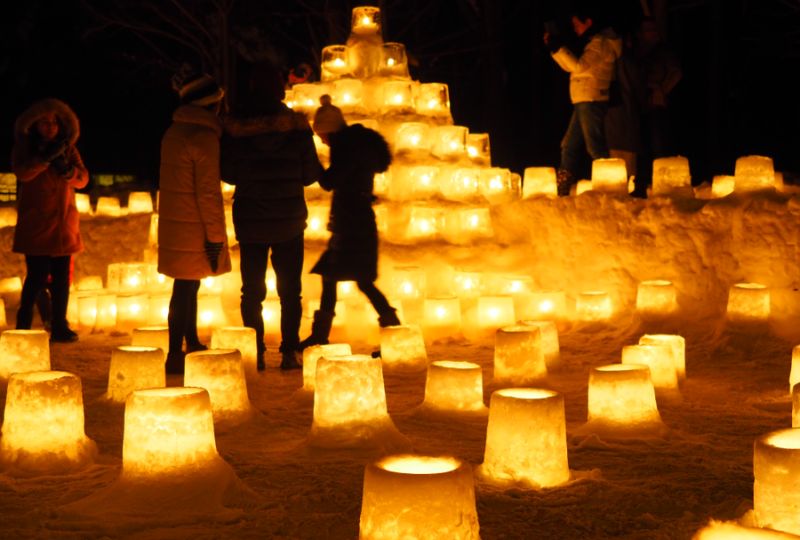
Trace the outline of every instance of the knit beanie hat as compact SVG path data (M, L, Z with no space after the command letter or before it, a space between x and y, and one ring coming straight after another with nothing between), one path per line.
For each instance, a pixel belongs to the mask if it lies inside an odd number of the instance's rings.
M193 72L187 72L187 68L184 68L172 78L172 85L180 97L181 104L190 104L204 107L219 102L224 95L224 91L216 82L212 76L205 73Z
M321 107L318 108L314 116L313 125L314 132L319 135L336 132L342 129L347 125L340 109L332 104L330 95L325 94L320 97Z

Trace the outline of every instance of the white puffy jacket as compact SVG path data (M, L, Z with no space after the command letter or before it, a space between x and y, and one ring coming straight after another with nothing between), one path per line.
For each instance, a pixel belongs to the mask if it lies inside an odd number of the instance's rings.
M570 73L570 97L572 103L608 101L609 97L609 87L615 73L615 61L621 55L622 47L621 39L609 27L592 36L580 57L576 58L566 47L562 47L551 55L561 68Z

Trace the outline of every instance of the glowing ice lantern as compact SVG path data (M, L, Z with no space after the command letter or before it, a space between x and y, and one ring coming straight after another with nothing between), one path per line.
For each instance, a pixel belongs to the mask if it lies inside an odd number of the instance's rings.
M203 388L208 391L215 422L222 422L231 425L240 423L249 419L253 412L249 400L241 354L238 350L230 349L210 349L186 354L185 363L184 386Z
M396 429L388 413L380 358L373 358L368 355L355 354L351 355L330 357L324 356L318 359L315 377L315 389L312 425L310 435L312 445L317 446L344 447L367 443L377 435L383 436L387 431L396 433Z
M116 294L106 292L97 295L97 313L95 325L95 330L99 331L104 330L116 328L117 315Z
M425 298L423 308L423 325L425 338L429 340L433 340L450 337L458 337L461 333L461 318L460 303L458 297L434 297L432 298Z
M227 321L222 305L222 298L218 295L200 295L198 299L197 313L198 317L197 324L198 332L205 335L210 335L214 327L225 325Z
M518 314L520 319L531 320L557 320L563 317L566 309L566 296L564 291L555 290L551 291L540 291L531 291L526 296L526 301L524 304L524 310Z
M482 289L482 284L483 280L482 273L478 272L462 271L456 271L453 279L455 294L460 298L474 298L480 296Z
M557 197L557 189L556 172L553 167L529 167L524 170L523 183L522 198L525 199L543 195L553 197Z
M137 347L152 347L160 349L165 358L169 350L169 330L167 325L155 325L153 326L146 326L133 329L131 336L131 345Z
M20 294L22 287L22 281L20 277L16 276L15 277L5 278L0 279L0 294Z
M132 391L147 388L159 388L167 386L164 366L165 358L163 351L155 347L133 346L121 346L112 350L106 398L114 402L123 403Z
M382 52L379 72L380 76L391 77L409 78L408 65L407 57L405 47L402 43L391 42L387 42L382 45Z
M340 79L332 83L333 87L332 96L333 103L337 106L344 112L351 112L362 105L363 87L362 81L355 79Z
M129 332L138 327L146 325L149 308L148 303L148 296L141 294L121 294L116 297L116 329L121 332Z
M305 238L311 240L326 240L330 237L330 233L327 229L327 223L329 212L329 206L321 204L308 204L308 216L307 220L308 226L305 232Z
M733 285L729 292L727 307L727 317L729 321L745 323L760 322L766 321L769 317L770 313L770 294L769 290L765 285L754 283L741 283Z
M624 194L628 194L628 181L625 160L618 158L593 159L592 167L591 190L611 193Z
M439 235L440 229L440 225L444 212L441 208L429 206L413 205L410 210L410 216L406 231L406 238L409 240L435 240Z
M484 461L479 470L479 474L488 481L502 485L519 485L532 488L545 488L559 485L568 481L570 477L568 465L565 415L563 395L549 390L528 388L509 388L496 391L491 395Z
M548 370L557 367L560 363L560 348L558 330L555 322L551 321L529 320L522 320L521 325L526 326L537 327L541 335L541 347Z
M458 159L466 155L466 140L468 129L463 126L450 126L439 126L432 128L431 135L432 141L432 151L433 155L441 159Z
M439 175L440 171L439 167L431 166L415 166L405 169L407 174L412 198L417 199L429 198L435 195L439 192Z
M654 386L647 366L634 364L612 364L593 368L590 374L588 389L588 421L584 429L605 432L609 435L623 437L627 435L660 432L664 428L658 410Z
M119 292L135 293L139 293L146 288L147 284L148 269L146 264L138 263L120 263L116 269L118 273L116 284ZM109 276L108 280L109 284L109 288L111 288L112 278L110 274L114 271L109 264Z
M359 536L360 540L374 540L396 538L431 540L442 538L465 540L479 540L479 523L475 504L474 481L470 465L452 457L434 457L415 455L391 455L367 466L364 477Z
M481 366L471 362L441 360L433 362L428 366L424 401L421 408L437 412L476 412L485 413L487 409L483 400L483 379Z
M758 526L800 535L800 514L797 510L800 505L800 491L797 484L797 479L800 475L800 429L792 428L772 432L757 438L754 444L753 470L755 479L753 491L754 517Z
M477 197L479 190L479 183L481 170L477 168L459 168L454 170L449 174L443 175L440 182L440 190L443 196L448 200L461 201L466 201Z
M140 191L138 192L130 192L128 200L128 210L129 214L148 213L153 213L153 201L150 193L145 191Z
M171 293L160 293L158 294L150 294L148 297L148 308L147 325L162 325L168 323L169 305L171 298Z
M514 196L512 177L510 170L501 168L485 168L480 171L479 184L479 193L491 204L499 204L509 202L513 200Z
M657 393L666 398L678 398L680 394L678 388L678 376L672 347L662 343L656 344L650 343L646 344L627 345L622 348L621 363L626 364L644 365L649 367L652 381Z
M247 378L252 378L257 375L257 346L256 333L255 329L247 327L232 327L217 327L212 331L211 344L211 349L234 349L239 351L241 355L243 367Z
M775 188L775 173L772 159L764 156L744 156L736 160L734 176L735 187L735 191L740 192L767 190L771 190Z
M480 330L486 330L494 332L499 328L506 326L511 326L515 324L515 315L513 298L509 296L482 296L478 298L477 309L477 325Z
M337 79L349 73L350 69L347 60L347 49L346 45L330 45L322 48L321 65L321 81L331 81Z
M383 369L388 372L407 372L424 370L427 366L427 353L422 332L418 325L400 325L381 328L380 337L380 349Z
M412 85L410 81L398 80L390 80L384 82L382 88L383 93L382 108L383 112L392 113L409 112L413 107L413 98Z
M608 320L613 314L613 305L610 297L608 293L604 291L586 291L581 293L577 296L576 303L576 312L579 320L588 322L592 322Z
M12 330L0 332L0 380L8 379L13 373L33 371L45 371L50 369L49 334L43 330Z
M735 184L735 176L719 175L712 178L712 196L715 198L722 198L734 192Z
M667 334L645 334L639 340L639 344L644 345L665 345L670 349L679 381L683 381L686 377L685 340L682 336Z
M422 151L426 151L430 148L429 135L429 128L428 124L420 122L405 122L399 126L395 135L394 148L396 153Z
M85 435L82 391L79 376L60 371L34 371L14 374L9 379L0 446L0 461L11 467L43 473L52 473L73 470L92 462L96 453L96 444Z
M324 357L347 356L352 354L350 345L346 343L329 343L331 344L313 345L303 350L302 369L303 367L303 390L313 392L315 388L315 382L316 368L319 358Z
M365 35L366 34L374 34L380 31L381 18L380 17L380 9L377 7L367 6L353 7L351 23L351 31L355 34Z
M89 194L80 193L76 193L75 198L76 208L80 214L92 215L92 209Z
M674 313L678 308L675 288L671 281L663 280L649 280L640 282L637 289L636 308L643 315L650 317L666 316Z
M658 196L662 195L667 196L676 196L692 194L691 177L690 173L689 160L681 156L657 158L653 162L652 185L652 194Z
M546 382L547 377L547 368L542 343L541 331L537 326L521 325L516 325L498 329L495 337L494 360L494 383L512 386L523 386Z
M80 279L77 284L77 291L98 291L103 289L103 284L101 276L85 276Z
M158 214L155 213L151 215L149 228L148 235L148 246L158 246Z
M118 217L121 215L120 200L116 197L103 196L98 198L96 210L95 214L99 216Z
M7 324L6 312L5 307L5 303L2 297L0 297L0 327L5 327Z
M489 134L485 133L468 133L466 139L466 151L468 156L473 163L484 166L490 166L491 158L490 143Z
M450 105L448 89L447 85L442 83L423 83L419 85L416 98L416 112L421 115L437 117L441 116L450 117Z
M319 98L324 94L329 93L328 86L324 84L301 83L293 85L292 89L294 93L295 105L294 110L313 115L316 110L320 105Z
M790 373L789 380L790 392L792 392L795 386L800 380L800 345L798 345L793 348L792 353L792 360Z
M445 214L445 236L450 242L460 244L483 238L489 238L493 237L494 231L492 224L490 209L485 207L480 208L470 208L458 209L453 212Z
M586 192L592 191L593 187L591 180L587 180L583 179L585 180L580 180L576 183L575 188L575 196L580 195Z
M696 533L691 540L796 540L796 536L768 529L764 529L741 526L733 522L722 522L711 519L711 522Z
M97 292L89 291L87 292L81 292L76 295L78 315L78 324L79 328L91 331L95 327L97 316Z
M12 207L0 207L0 228L9 227L15 226L17 219L17 213L16 208Z

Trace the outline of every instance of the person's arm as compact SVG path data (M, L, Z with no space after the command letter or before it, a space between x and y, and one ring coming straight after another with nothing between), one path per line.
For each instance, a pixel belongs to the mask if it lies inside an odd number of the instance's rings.
M66 161L72 168L72 174L65 177L64 178L72 188L80 189L86 186L89 180L88 172L83 162L79 152L75 146L70 146L66 152Z
M301 137L300 159L301 163L301 176L303 185L308 186L321 178L323 171L322 165L320 164L313 138L313 133L304 115L297 113L296 120L296 128L300 131Z
M566 71L572 73L582 73L590 70L604 61L604 53L603 49L604 45L602 38L595 37L589 41L580 57L576 57L567 47L562 47L552 54L555 61Z
M194 141L196 145L193 149L193 154L195 177L195 195L200 215L205 231L206 241L215 243L224 242L227 238L225 226L224 208L220 183L219 140L213 132L209 131L197 135Z
M27 152L23 145L18 143L14 147L12 151L11 162L11 169L19 181L26 182L35 178L45 171L49 166L49 162L45 161L31 152Z

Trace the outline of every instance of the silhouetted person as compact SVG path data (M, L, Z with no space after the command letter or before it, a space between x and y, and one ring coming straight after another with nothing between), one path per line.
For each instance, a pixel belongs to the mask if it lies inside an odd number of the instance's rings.
M270 253L281 307L281 370L301 368L297 360L302 309L301 300L301 281L304 253L304 231L308 214L303 189L318 179L322 172L313 141L313 134L304 114L291 111L283 102L284 84L279 72L269 63L254 64L235 116L226 119L222 148L222 174L225 181L236 186L233 198L233 219L236 236L240 246L242 286L241 313L244 325L255 329L258 349L258 369L264 370L264 324L262 316L262 305L267 293L265 281L268 257Z

